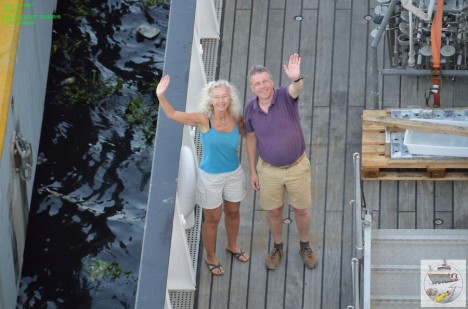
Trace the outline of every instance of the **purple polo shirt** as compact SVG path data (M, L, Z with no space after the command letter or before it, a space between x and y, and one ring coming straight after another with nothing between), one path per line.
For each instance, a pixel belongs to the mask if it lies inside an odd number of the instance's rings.
M301 126L298 105L298 99L295 100L289 95L287 86L275 89L273 98L267 114L260 109L257 97L247 102L244 114L245 128L248 133L255 132L257 143L257 152L263 160L275 166L282 166L290 164L297 160L301 156L305 150L305 141Z

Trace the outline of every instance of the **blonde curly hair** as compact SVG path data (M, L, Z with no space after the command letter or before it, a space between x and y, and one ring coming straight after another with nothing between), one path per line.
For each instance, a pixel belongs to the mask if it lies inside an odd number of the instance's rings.
M215 81L209 82L202 90L200 95L200 99L199 103L201 112L205 114L210 118L211 118L214 112L213 107L211 103L213 90L217 88L227 88L229 93L230 98L230 102L228 110L233 115L240 115L242 110L238 92L235 86L231 84L227 81L222 79Z

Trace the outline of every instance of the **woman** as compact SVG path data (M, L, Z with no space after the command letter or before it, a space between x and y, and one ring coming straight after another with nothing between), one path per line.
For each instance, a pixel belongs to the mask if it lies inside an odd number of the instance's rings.
M227 237L227 245L226 250L232 254L236 259L242 262L247 262L249 258L248 254L240 249L237 244L237 238L240 220L239 208L240 202L245 197L244 176L238 157L237 150L240 140L239 132L244 137L245 133L243 120L240 114L241 108L237 92L233 85L224 80L220 80L208 83L202 90L201 103L201 113L187 113L174 110L164 95L170 83L170 75L165 75L161 79L156 89L156 93L161 107L168 118L185 125L198 127L203 148L203 154L199 170L197 182L197 203L203 208L204 220L202 227L202 239L206 254L206 263L213 275L220 276L224 274L224 270L215 253L215 245L218 225L224 205L226 233Z

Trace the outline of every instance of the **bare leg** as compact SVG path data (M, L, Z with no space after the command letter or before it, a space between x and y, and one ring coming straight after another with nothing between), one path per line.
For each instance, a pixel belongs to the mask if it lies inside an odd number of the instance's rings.
M283 225L282 216L284 205L281 205L281 206L273 210L269 210L268 213L268 219L271 232L273 237L274 243L278 244L283 242L282 241L282 235Z
M309 237L310 225L311 219L310 208L300 209L295 209L293 206L292 209L293 209L295 214L296 224L300 238L300 241L305 242L309 241Z
M238 252L239 250L237 243L237 239L240 221L240 217L239 210L240 202L234 202L224 201L225 224L227 237L227 248L234 252Z
M206 253L206 261L211 264L218 264L219 262L217 258L216 259L215 248L216 238L217 234L217 230L221 215L221 206L214 209L203 209L204 215L204 221L202 225L202 237L203 243ZM218 270L218 274L222 274L223 272L222 270Z
M234 253L238 253L242 250L238 247L237 240L240 222L240 214L239 212L240 202L230 202L225 200L224 203L225 223L227 238L227 249ZM243 255L238 258L242 261L248 261L248 254Z

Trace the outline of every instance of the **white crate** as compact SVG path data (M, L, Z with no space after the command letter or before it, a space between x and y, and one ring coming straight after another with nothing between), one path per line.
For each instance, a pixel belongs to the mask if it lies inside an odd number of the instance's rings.
M468 157L468 137L420 131L410 130L406 130L404 140L404 145L407 146L409 152L414 155L430 155L437 156L460 157ZM435 123L462 126L468 126L468 121L437 120L429 119L431 120L421 119L410 119L413 120L426 121Z

